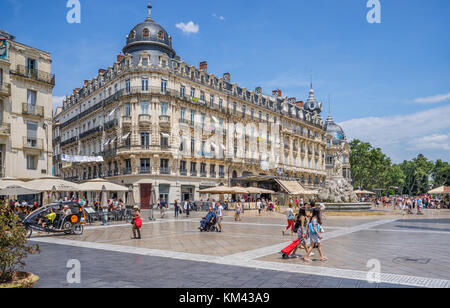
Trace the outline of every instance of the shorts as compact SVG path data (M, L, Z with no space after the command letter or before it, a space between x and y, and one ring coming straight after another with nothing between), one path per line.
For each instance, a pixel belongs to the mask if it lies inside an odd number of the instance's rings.
M308 245L307 244L306 242L309 237L307 233L306 237L303 237L303 235L300 230L298 233L298 239L299 239L301 244L304 246Z
M318 234L310 234L310 240L311 244L316 243L321 243L321 239L320 239Z

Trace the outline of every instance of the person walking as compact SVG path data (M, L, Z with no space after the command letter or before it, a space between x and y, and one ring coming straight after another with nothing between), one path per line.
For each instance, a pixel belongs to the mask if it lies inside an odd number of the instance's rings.
M260 199L258 199L256 204L257 206L258 211L259 215L260 217L261 215L262 207L262 203Z
M308 247L307 240L309 238L308 225L308 216L306 212L306 207L301 207L297 216L296 225L298 229L297 230L299 242L298 246L293 250L292 255L293 257L297 258L296 252L298 248L306 250L305 251L307 255L308 251Z
M217 232L222 232L223 230L222 224L221 223L223 219L224 209L222 205L223 204L218 203L217 205L216 203L217 215L217 219L218 227L219 227Z
M324 262L328 260L324 255L321 244L323 237L321 234L322 232L322 222L320 212L320 210L313 208L312 217L309 224L309 228L310 246L307 251L306 255L304 258L304 262L310 262L309 256L314 248L317 247L321 258L320 261Z
M190 210L190 204L189 199L186 199L184 203L184 210L186 214L186 218L189 218Z
M295 223L295 217L293 211L293 203L289 204L289 208L287 209L286 214L288 224L284 231L283 229L281 234L285 235L285 232L290 229L291 229L291 235L293 235L293 230Z
M241 216L240 218L241 212L241 207L240 202L237 202L235 213L235 221L241 221Z
M179 209L178 202L176 199L174 202L174 206L175 218L178 218L179 214Z
M167 205L165 198L163 198L160 203L160 212L161 216L160 217L161 219L165 218L166 214L166 203Z
M140 230L142 226L142 222L140 212L138 207L136 206L132 209L134 210L133 214L133 218L131 223L132 225L133 238L131 239L141 239L141 234ZM137 234L139 236L136 236L136 232Z

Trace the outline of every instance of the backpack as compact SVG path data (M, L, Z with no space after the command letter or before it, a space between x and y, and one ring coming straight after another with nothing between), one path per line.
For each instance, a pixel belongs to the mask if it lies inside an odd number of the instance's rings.
M293 232L296 233L297 233L300 227L300 222L298 221L297 220L293 228Z
M318 234L315 232L313 223L310 223L309 225L310 233L314 235ZM316 229L320 232L321 228L321 226L318 222L316 225Z

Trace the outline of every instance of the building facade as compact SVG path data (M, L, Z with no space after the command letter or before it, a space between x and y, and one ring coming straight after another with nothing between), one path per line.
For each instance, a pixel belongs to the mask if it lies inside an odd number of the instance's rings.
M56 170L63 179L79 182L101 177L116 183L133 187L135 200L144 208L148 207L152 188L156 193L157 198L166 198L171 204L175 200L200 199L199 190L221 184L230 185L233 179L254 175L275 176L299 180L306 188L318 188L325 183L326 174L325 161L325 124L320 114L323 105L315 99L312 87L307 102L299 102L294 98L283 97L280 90L273 91L271 95L262 94L261 87L252 91L231 82L231 76L227 73L220 77L208 73L207 62L202 62L198 68L183 62L172 47L172 39L164 29L152 19L150 5L148 17L129 32L123 52L111 67L99 70L95 78L85 81L82 87L76 89L64 100L62 109L54 120L55 132L54 137ZM102 157L103 161L81 163L63 159L61 155L78 155L84 157Z
M341 176L345 179L350 183L352 182L351 176L350 153L350 146L348 142L345 134L341 126L335 123L331 115L327 119L325 126L326 134L325 133L326 145L326 160L325 164L327 173L327 178L330 178L334 176Z
M49 53L17 42L11 34L0 31L0 165L1 177L12 177L25 180L38 178L51 175L52 161L52 91L55 84L55 79L51 72L51 58Z

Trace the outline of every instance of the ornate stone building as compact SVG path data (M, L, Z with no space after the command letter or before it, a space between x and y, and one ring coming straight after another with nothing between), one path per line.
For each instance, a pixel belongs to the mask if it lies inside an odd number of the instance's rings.
M16 41L13 35L0 31L0 177L13 177L18 179L27 180L51 175L52 161L51 153L52 149L52 91L55 84L55 79L51 72L51 58L49 53L23 44Z
M326 132L325 136L326 142L326 165L327 177L330 178L333 176L341 176L351 183L351 168L349 158L350 160L350 147L347 141L346 135L341 127L335 123L331 115L328 116L325 126Z
M64 101L62 110L54 120L59 132L54 136L57 162L60 155L100 156L105 161L87 163L59 162L58 169L60 176L73 181L81 181L102 177L119 184L133 186L136 201L145 209L149 204L150 192L154 188L157 197L168 199L170 203L176 200L200 198L198 190L221 184L230 185L233 179L251 175L262 175L296 179L308 188L318 188L325 183L325 126L320 114L322 106L315 98L312 86L307 103L282 97L281 90L274 90L271 96L263 94L260 87L252 91L233 83L228 73L221 78L209 73L206 61L202 62L198 68L183 62L173 49L171 36L152 19L150 5L148 17L129 32L123 52L112 66L106 69L100 69L94 79L85 81L82 87L74 90Z

